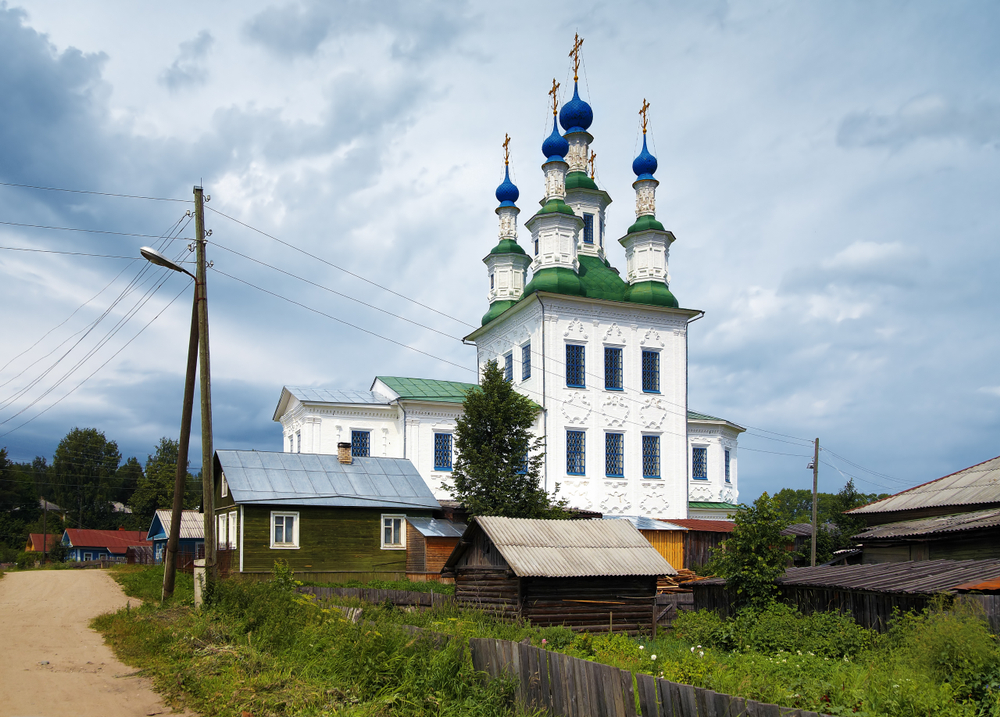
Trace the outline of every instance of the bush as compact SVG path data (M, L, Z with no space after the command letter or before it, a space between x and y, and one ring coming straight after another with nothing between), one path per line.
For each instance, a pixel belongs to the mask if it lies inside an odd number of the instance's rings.
M15 564L18 569L26 569L34 567L36 562L36 558L35 553L22 552L18 552L15 562Z

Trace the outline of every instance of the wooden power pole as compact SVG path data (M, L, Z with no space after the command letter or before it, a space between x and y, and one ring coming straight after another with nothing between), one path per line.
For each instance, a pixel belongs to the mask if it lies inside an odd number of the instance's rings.
M816 566L817 524L817 495L818 473L819 439L817 436L814 443L814 453L812 465L813 473L812 496L812 528L811 551L811 566Z
M194 191L195 205L196 253L197 270L196 277L199 288L198 314L202 448L202 478L206 575L209 581L217 578L214 502L213 459L213 438L211 401L209 335L206 275L206 248L204 218L204 195L202 186L195 186Z

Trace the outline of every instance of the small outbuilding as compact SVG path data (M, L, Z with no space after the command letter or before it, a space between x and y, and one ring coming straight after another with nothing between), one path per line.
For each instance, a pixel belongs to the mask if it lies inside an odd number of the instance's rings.
M441 579L441 570L457 545L468 525L439 518L415 517L406 517L406 577L415 582Z
M455 578L457 600L494 612L524 618L539 626L563 625L577 631L612 631L633 634L654 629L657 577L677 572L628 520L593 520L581 521L475 517L446 563L442 575Z

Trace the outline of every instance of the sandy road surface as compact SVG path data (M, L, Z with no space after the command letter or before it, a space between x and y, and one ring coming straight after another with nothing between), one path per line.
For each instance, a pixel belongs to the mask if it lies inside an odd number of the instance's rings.
M130 675L135 670L118 661L97 632L88 627L89 621L97 615L124 607L129 600L134 607L139 601L125 596L120 587L103 570L75 570L14 572L0 578L0 717L140 717L170 713L169 709L152 689L149 680Z

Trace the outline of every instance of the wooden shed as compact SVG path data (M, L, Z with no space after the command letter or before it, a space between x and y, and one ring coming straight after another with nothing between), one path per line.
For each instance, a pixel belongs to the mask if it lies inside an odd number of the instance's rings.
M467 527L466 523L459 523L437 518L426 518L408 517L406 531L406 574L408 579L418 582L441 579L441 570Z
M728 538L735 526L734 521L699 519L672 519L662 522L683 528L684 554L682 568L693 570L708 563L711 559L713 550L721 548L722 543Z
M654 629L657 576L677 574L673 568L628 520L599 520L577 521L477 517L471 522L441 573L455 579L457 600L501 614L522 617L539 626L564 625L577 631L612 631L633 634Z
M686 528L663 521L641 516L608 516L608 519L619 519L628 520L672 567L679 568L684 567L684 549Z

